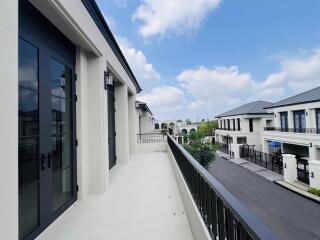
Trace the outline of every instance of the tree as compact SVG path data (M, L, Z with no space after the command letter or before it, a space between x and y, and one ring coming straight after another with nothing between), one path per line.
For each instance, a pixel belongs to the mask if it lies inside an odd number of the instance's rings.
M205 136L212 136L213 132L217 127L218 129L218 122L217 120L213 120L211 121L203 122L200 124L198 132L199 132Z

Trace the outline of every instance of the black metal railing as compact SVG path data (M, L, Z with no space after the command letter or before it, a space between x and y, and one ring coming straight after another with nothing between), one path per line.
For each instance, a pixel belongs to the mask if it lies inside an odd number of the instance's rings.
M246 208L228 191L203 167L179 144L173 140L169 135L168 137L168 143L185 181L188 186L204 222L213 240L214 239L223 240L227 239L234 240L255 240L261 239L265 240L278 239L269 230L266 226L259 221L257 217Z
M166 142L166 134L159 132L161 133L147 133L137 134L137 142L141 144L142 143L159 143Z
M229 145L225 143L217 142L216 141L216 145L218 146L219 151L224 152L222 153L229 154L230 156L231 151Z
M235 128L217 128L217 130L221 130L232 131L241 131L241 129L237 128L233 129Z
M310 184L309 173L309 166L308 161L304 159L299 159L298 157L297 162L297 180L304 183L308 185Z
M284 132L297 133L301 133L316 134L320 134L320 129L314 128L292 128L270 127L266 127L265 126L264 131L273 131Z
M252 147L248 145L244 145L240 146L240 158L242 158L258 165L266 168L280 174L283 174L283 159L281 155L270 154L255 150Z

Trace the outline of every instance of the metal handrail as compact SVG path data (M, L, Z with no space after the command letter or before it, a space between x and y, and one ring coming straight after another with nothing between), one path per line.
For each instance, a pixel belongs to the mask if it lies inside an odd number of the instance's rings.
M202 217L212 238L221 240L228 239L244 239L267 240L278 239L265 225L261 223L259 219L245 207L227 190L203 167L179 144L168 135L168 144L182 173Z
M265 126L264 131L273 131L284 132L297 133L301 133L316 134L320 134L320 129L316 128L289 128L273 127L266 127Z
M141 133L137 134L137 142L140 143L159 143L166 142L166 135L160 132L158 133Z

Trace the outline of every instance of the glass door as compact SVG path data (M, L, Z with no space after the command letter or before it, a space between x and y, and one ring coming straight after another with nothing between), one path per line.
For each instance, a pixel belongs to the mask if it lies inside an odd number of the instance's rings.
M19 45L19 239L33 239L70 205L76 200L75 149L75 94L74 67L45 46L32 39L19 38Z

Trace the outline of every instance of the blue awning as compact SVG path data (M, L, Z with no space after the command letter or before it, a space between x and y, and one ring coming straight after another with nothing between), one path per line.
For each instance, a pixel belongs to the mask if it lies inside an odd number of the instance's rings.
M281 142L272 141L268 141L269 148L270 147L281 147Z

